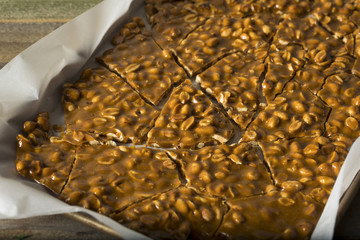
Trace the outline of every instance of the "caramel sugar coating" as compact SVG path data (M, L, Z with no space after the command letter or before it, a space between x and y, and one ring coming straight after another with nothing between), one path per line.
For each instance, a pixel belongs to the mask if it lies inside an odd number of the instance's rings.
M15 161L17 170L22 176L30 178L52 190L54 193L59 194L69 176L72 164L75 158L75 147L68 143L63 141L57 143L53 143L50 141L51 133L50 135L49 113L40 113L37 117L35 122L32 121L28 121L24 123L23 129L27 135L26 137L21 134L17 136L17 153Z
M189 1L169 1L165 3L150 1L145 1L145 9L147 17L152 26L152 35L159 46L163 49L173 49L192 31L204 22L207 18L218 15L223 15L226 9L222 0L218 0L214 1L195 1L197 2Z
M318 94L320 98L330 106L332 110L326 123L326 135L331 136L342 135L349 138L353 141L360 135L359 126L360 116L359 112L360 100L360 91L359 87L360 83L360 78L352 74L343 72L343 73L333 75L327 78L324 85Z
M264 59L267 54L268 44L267 42L272 36L278 18L268 15L256 15L246 18L236 18L229 16L211 18L192 32L173 50L178 59L179 63L183 66L191 77L199 73L227 54L238 51L253 56L257 59ZM265 24L267 27L263 28Z
M354 18L353 14L355 7L350 1L339 1L329 0L331 1L316 0L313 5L313 9L311 13L314 18L320 22L322 26L323 26L329 31L337 38L341 38L348 34L353 32L356 28L356 25L352 21Z
M245 129L252 119L258 107L260 97L259 94L259 87L260 83L259 79L264 70L264 65L261 61L236 53L237 54L232 54L224 58L197 76L196 81L200 83L201 88L216 99L218 103L224 107L229 115L239 126L241 130Z
M190 80L187 80L178 87L174 89L156 121L154 127L149 131L147 145L155 147L162 147L166 148L171 147L196 149L194 148L201 148L206 145L214 145L228 142L234 133L234 127L228 118L215 106L211 102L205 94L193 87Z
M282 92L286 83L292 79L295 74L304 64L304 60L305 52L303 48L298 45L275 46L274 44L270 47L268 56L266 59L267 66L267 70L264 79L262 83L262 91L263 95L266 99L267 103L272 102L277 95Z
M184 187L180 187L152 198L134 204L119 213L111 215L111 217L125 226L142 233L154 239L207 239L212 238L222 219L227 209L226 205L218 198L200 195L192 190Z
M76 154L76 159L67 184L61 193L60 198L71 205L78 205L98 212L107 215L123 209L133 203L179 186L180 182L177 170L175 164L163 151L146 148L144 147L140 148L120 146L117 147L105 145L97 146L83 146L78 148Z
M140 18L136 17L121 29L120 34L113 39L114 48L107 50L98 60L110 69L118 74L125 79L127 83L148 101L155 105L159 103L163 97L170 89L173 83L179 82L186 79L186 74L184 70L176 64L169 51L165 50L161 50L151 37L151 33L146 29L143 22Z
M167 153L173 158L180 163L187 181L186 186L193 188L202 193L212 196L217 196L229 199L251 196L265 193L266 188L272 184L269 174L264 165L257 154L256 149L247 143L241 143L233 145L223 145L207 147L195 151L187 150L168 150Z
M115 74L102 67L100 68L86 69L78 81L73 84L66 84L63 93L63 104L65 111L65 121L67 125L67 131L74 131L73 137L77 142L81 142L86 135L77 132L79 131L93 133L93 135L100 135L108 139L126 143L130 140L134 143L139 143L153 125L159 113L158 111L144 101L131 87Z
M317 24L315 19L309 16L302 18L297 18L285 17L284 21L279 24L278 28L273 40L273 44L278 45L300 44L307 52L314 56L321 51L321 57L318 62L322 62L321 64L327 63L332 57L339 56L346 54L347 52L344 45L342 41L336 38L327 31L321 27Z
M345 139L331 139L322 136L314 138L308 137L289 140L278 140L274 142L259 142L264 154L264 158L268 165L276 185L281 187L282 191L292 193L297 192L301 192L315 199L319 202L324 204L326 203L341 167L347 155L352 142Z
M215 239L310 239L311 234L314 229L324 207L305 198L300 194L294 194L291 196L283 196L283 194L278 192L271 192L266 195L256 196L244 199L229 201L230 209L226 214L222 223L216 234Z
M273 141L279 139L289 139L294 137L319 136L324 132L324 125L328 115L330 108L322 102L319 98L315 96L308 90L301 87L301 85L294 81L290 81L285 87L284 91L279 95L262 111L259 114L251 124L250 124L241 140L242 142L255 141Z

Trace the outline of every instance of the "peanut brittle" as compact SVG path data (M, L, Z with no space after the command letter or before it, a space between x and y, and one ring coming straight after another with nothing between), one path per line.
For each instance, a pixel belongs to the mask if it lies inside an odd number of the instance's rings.
M319 136L323 133L325 121L328 115L330 109L318 98L312 94L309 90L301 88L301 85L294 81L290 81L285 87L284 91L279 95L262 111L258 115L255 119L249 126L244 135L241 141L245 142L252 141L273 141L277 139L288 139L296 137L315 136Z
M146 148L144 147L140 148L120 146L116 147L103 145L97 146L83 146L77 149L76 159L68 181L61 193L60 198L69 204L82 206L106 215L113 213L135 202L151 196L179 186L181 184L175 164L163 151Z
M266 5L263 1L253 0L225 0L227 8L228 8L229 15L231 15L235 17L242 17L247 16L258 13L264 13L268 12L268 8L267 10Z
M271 45L269 52L269 55L266 60L267 66L267 71L264 79L262 85L262 91L263 95L266 99L267 103L269 103L280 93L281 93L286 83L292 79L296 71L303 66L304 62L304 58L305 52L301 46L297 45L293 45L281 46Z
M276 185L282 188L283 191L292 193L299 191L315 199L319 202L325 204L327 200L347 154L350 146L348 141L343 144L339 144L325 137L320 136L315 138L310 137L288 140L278 140L274 142L260 142L260 145L263 150L265 162L267 162Z
M226 143L234 135L234 128L232 124L218 108L212 104L205 94L193 87L190 80L187 80L173 91L155 123L155 127L149 131L147 145L157 147L162 147L196 148L200 148L207 145L212 145L220 143Z
M25 134L17 137L16 169L20 174L48 187L63 201L93 210L108 216L130 228L156 239L309 239L352 144L360 135L360 0L144 0L147 24L139 17L133 17L111 40L113 47L96 60L104 66L84 70L78 82L64 84L63 99L66 125L51 129L47 112L40 114L35 121L26 121L23 128ZM131 141L132 147L123 145Z
M271 37L274 31L274 26L277 19L272 19L258 15L242 19L225 16L226 17L217 17L208 19L204 24L191 33L173 50L178 59L179 63L183 66L191 77L201 72L212 64L226 55L230 53L239 51L253 56L257 59L264 59L267 54L268 44L267 42Z
M182 187L168 192L132 205L125 210L111 216L111 217L127 227L138 231L155 239L207 239L212 238L222 219L227 209L226 205L219 199L214 197L204 196L197 194L193 190Z
M305 88L309 89L313 94L316 94L321 88L325 81L325 77L323 73L323 69L318 67L318 66L312 64L308 64L303 67L303 68L296 72L296 75L294 76L294 80L298 82L300 84Z
M300 44L304 49L310 53L315 56L319 52L321 52L318 57L322 62L325 61L325 62L333 57L342 55L347 53L345 48L344 43L334 37L324 29L318 25L317 26L316 20L310 17L296 18L286 17L284 21L279 24L278 28L273 40L273 44L279 45Z
M216 234L216 239L309 239L311 234L314 229L323 209L321 205L314 203L297 193L290 197L278 192L271 192L266 195L255 196L249 198L229 201L230 209L226 214L222 223Z
M35 122L31 121L28 121L24 123L23 129L27 135L27 138L21 134L17 136L17 143L16 168L19 173L24 176L34 180L40 184L44 185L58 195L65 184L65 183L68 178L72 164L75 158L75 150L74 146L66 142L60 142L55 144L50 141L51 136L49 132L50 128L49 119L49 113L40 113L37 117Z
M356 27L354 23L349 19L352 14L354 7L349 1L323 0L315 0L313 6L312 16L314 16L316 20L318 20L323 27L334 34L337 38L341 38L348 34L353 32Z
M185 175L187 182L186 186L190 187L198 191L211 196L217 196L229 199L257 195L265 192L266 187L272 184L269 174L257 154L255 148L246 143L242 143L234 145L222 145L211 147L206 147L196 151L186 150L168 150L167 153L174 159L179 162Z
M218 103L222 105L226 110L228 114L239 126L241 130L245 130L245 129L252 119L258 107L259 101L259 86L260 84L259 79L264 70L264 65L261 61L236 53L235 53L224 58L197 76L196 81L200 83L201 88L216 99Z
M333 109L344 106L358 106L360 103L360 78L354 75L347 73L340 73L327 78L324 85L318 94L321 99L329 105Z
M268 10L283 17L284 16L289 16L294 18L297 17L301 17L305 16L310 13L311 7L311 2L308 0L261 0L264 4Z
M126 142L130 140L135 143L140 142L141 138L148 132L153 125L159 112L143 100L131 87L115 74L104 68L96 68L94 69L86 69L78 81L73 84L66 84L63 93L63 103L65 111L65 121L67 125L67 130L90 132L101 135L114 140L122 142Z
M328 77L322 89L320 90L318 95L333 109L326 124L326 134L329 136L342 134L354 140L360 135L359 123L360 119L359 107L360 105L360 78L354 75L347 73L341 73Z
M147 16L149 20L152 25L152 34L155 40L159 46L163 49L170 49L175 47L192 31L206 20L206 17L202 13L195 3L188 1L175 1L164 4L150 3L146 3L146 8ZM209 5L210 10L212 9Z
M186 79L186 74L184 70L175 63L169 51L166 50L162 51L157 45L152 38L150 32L146 29L144 24L140 18L134 18L132 21L125 25L118 36L113 39L114 48L107 50L98 60L108 67L112 71L116 72L128 82L140 95L153 104L156 105L170 89L173 83L179 82Z

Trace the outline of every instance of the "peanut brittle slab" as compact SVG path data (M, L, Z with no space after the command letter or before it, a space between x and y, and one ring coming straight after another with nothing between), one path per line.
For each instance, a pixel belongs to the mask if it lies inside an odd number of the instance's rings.
M252 119L258 107L260 97L259 94L259 87L260 83L259 79L264 70L264 65L261 61L236 53L234 53L224 58L197 76L196 81L200 84L201 88L216 99L218 103L224 107L228 114L239 126L241 130L245 130Z
M270 39L274 31L274 26L277 18L273 19L258 15L241 19L243 18L223 17L216 17L208 19L205 23L192 32L173 50L178 59L179 63L183 66L191 77L201 72L212 64L226 55L237 51L253 56L257 59L263 59L267 56L268 45L267 41Z
M169 51L166 50L162 51L154 41L151 36L150 32L146 29L143 21L139 18L134 18L131 22L127 23L120 32L120 34L113 39L114 48L107 50L98 60L111 70L117 73L129 83L140 95L156 106L170 89L173 83L179 82L186 79L186 74L184 70L176 64Z
M322 52L318 56L318 60L321 60L321 62L325 62L330 61L332 57L339 56L347 53L346 49L343 42L341 40L337 39L327 31L318 25L317 26L316 20L310 17L298 18L285 17L284 21L279 24L278 28L273 40L273 44L278 45L300 44L306 51L315 56L318 52Z
M325 122L331 109L326 105L317 97L312 94L309 90L302 88L300 84L294 81L290 81L285 87L283 92L279 95L262 111L257 116L247 129L241 141L245 142L252 141L273 141L277 139L288 139L296 137L315 136L319 136L323 133Z
M179 162L185 175L187 182L186 186L195 189L200 192L207 195L220 197L228 199L251 196L264 193L267 186L272 185L272 181L267 170L257 154L255 148L246 143L232 145L223 145L207 147L195 151L185 150L168 150L167 153L175 160Z
M49 130L50 126L49 121L49 113L40 113L37 117L35 122L31 121L24 122L23 130L27 133L27 138L21 134L17 136L17 142L16 169L22 176L30 178L52 190L54 193L59 194L69 176L72 165L75 159L75 147L67 142L52 143L50 140L50 135Z
M163 49L170 49L174 48L191 32L203 23L207 18L218 15L223 15L225 11L226 7L223 0L214 0L212 1L172 1L162 4L158 2L148 1L145 5L145 10L147 14L147 17L152 26L152 35L159 46Z
M315 0L313 4L313 10L311 14L316 20L320 22L321 25L329 31L333 33L336 38L341 38L348 34L353 32L356 28L355 24L350 20L350 18L355 8L351 1L337 1L329 0L325 1L321 0Z
M96 146L82 146L77 149L76 159L68 181L61 193L60 198L71 205L78 205L98 212L107 215L116 212L133 203L179 186L181 184L175 164L163 151L146 148L144 147L140 148L120 146L116 147L104 145Z
M134 143L138 143L143 138L153 125L159 113L158 111L148 104L125 82L119 76L102 67L100 68L86 69L78 81L73 84L66 84L63 93L63 104L65 111L65 121L67 125L67 131L82 131L96 134L121 142L127 142L130 140ZM75 136L76 139L81 136ZM77 140L82 141L82 139Z
M201 21L207 18L217 15L223 15L226 10L226 5L224 0L213 0L207 1L203 0L199 1L186 0L184 1L168 1L164 2L160 1L145 1L145 10L147 18L151 24L151 25L155 25L159 23L164 23L171 20L176 19L183 18L185 21L185 23L193 23L199 20Z
M325 128L325 135L330 137L339 136L343 136L349 138L353 142L360 136L360 132L359 125L360 119L359 106L341 106L343 107L338 107L332 110L326 123Z
M325 76L321 67L320 68L316 65L312 64L306 64L303 68L296 72L296 74L293 79L303 86L303 87L308 89L314 94L315 94L320 90L323 85L325 81Z
M181 187L155 197L132 205L123 211L110 216L127 227L140 232L155 239L207 239L212 238L222 219L227 209L226 205L218 198L200 195L189 189Z
M262 93L268 103L274 100L275 97L280 93L281 93L286 83L292 79L296 71L300 69L304 64L304 60L305 51L301 46L297 45L277 46L273 44L270 46L268 58L267 56L266 60L267 66L267 70L264 79L262 83Z
M332 109L326 124L326 135L331 136L340 134L348 137L354 141L360 134L359 124L360 118L359 110L360 100L360 78L352 74L346 73L341 73L339 74L333 75L327 78L323 87L318 94L321 99L329 105Z
M214 105L211 102L205 94L193 87L190 80L187 80L178 87L174 89L156 121L154 127L149 131L147 145L157 147L163 147L192 148L190 149L200 148L207 145L215 145L219 143L227 143L234 134L234 128L230 120Z
M309 196L324 204L326 203L341 167L346 157L351 144L347 141L342 143L334 141L323 136L314 138L309 137L289 140L278 140L274 142L259 142L263 151L265 161L267 162L276 185L282 188L282 190L291 193L300 191Z
M206 20L202 13L197 10L195 3L188 1L175 1L164 4L151 3L147 3L145 7L147 13L147 17L152 25L152 34L154 39L159 46L163 49L170 49L175 47L192 31Z
M339 73L341 74L336 74L327 78L324 85L318 94L321 99L334 109L343 106L356 106L359 104L360 96L360 78L352 74L346 73Z
M278 192L271 192L266 195L255 196L249 198L229 201L230 209L226 214L222 223L216 234L216 239L309 239L314 229L322 211L323 207L306 199L299 194L295 194L290 197L284 196Z

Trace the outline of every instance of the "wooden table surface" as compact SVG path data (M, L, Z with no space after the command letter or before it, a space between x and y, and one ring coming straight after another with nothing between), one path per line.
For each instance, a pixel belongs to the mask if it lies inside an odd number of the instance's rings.
M36 41L65 23L101 1L102 0L0 0L0 69L15 56ZM69 215L56 215L52 216L44 216L18 220L0 220L0 239L88 239L118 239L109 233L103 231L99 225L90 224L84 220L79 220L79 216L74 217ZM345 212L343 217L339 222L335 232L335 239L360 239L360 191L358 191L348 208Z

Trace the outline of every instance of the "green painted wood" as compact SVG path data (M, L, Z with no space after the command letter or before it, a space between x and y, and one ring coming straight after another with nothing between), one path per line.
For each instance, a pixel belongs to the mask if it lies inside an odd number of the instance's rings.
M0 19L46 19L50 18L63 19L67 19L72 18L80 14L86 10L94 6L102 0L0 0Z

